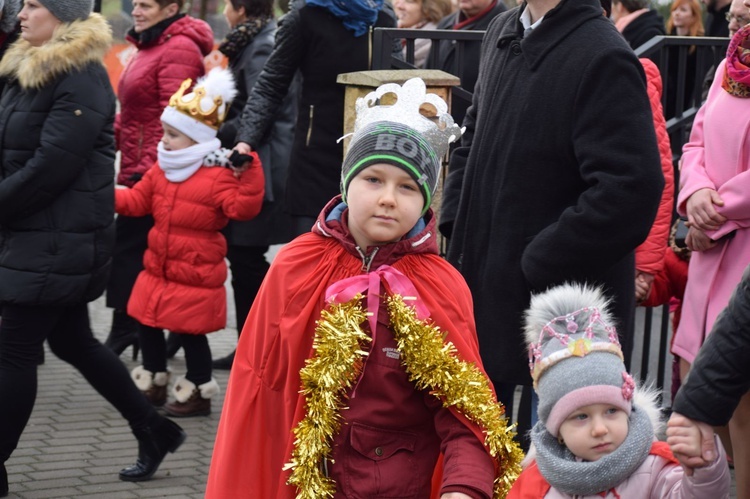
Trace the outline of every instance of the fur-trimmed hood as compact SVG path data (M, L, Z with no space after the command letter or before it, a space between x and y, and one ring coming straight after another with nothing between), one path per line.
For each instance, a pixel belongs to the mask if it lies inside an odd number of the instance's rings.
M112 40L111 27L100 14L92 13L89 18L61 24L48 42L38 47L34 47L25 40L19 39L9 48L0 64L0 76L17 80L23 89L41 88L61 75L83 67L92 62L102 62Z

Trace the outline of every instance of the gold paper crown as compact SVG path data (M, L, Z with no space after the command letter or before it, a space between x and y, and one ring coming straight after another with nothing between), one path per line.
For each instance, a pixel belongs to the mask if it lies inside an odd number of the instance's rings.
M357 140L357 131L362 129L370 123L384 121L389 121L403 124L412 128L421 134L433 148L438 157L443 157L447 152L450 144L462 136L463 129L456 124L448 111L446 102L436 94L427 93L424 81L420 78L413 78L408 80L402 85L391 83L382 85L362 98L356 100L356 118L352 140ZM397 96L397 101L391 105L383 105L379 104L382 97L390 92ZM426 104L432 105L436 111L434 117L429 118L420 112L420 107Z
M219 95L214 97L208 110L204 110L202 106L207 95L205 87L197 87L192 93L185 96L184 93L192 84L192 79L188 78L181 85L177 92L170 97L169 106L174 108L178 111L191 117L217 130L226 116L228 110L228 106L224 106L224 110L220 113L219 109L224 102L223 97Z

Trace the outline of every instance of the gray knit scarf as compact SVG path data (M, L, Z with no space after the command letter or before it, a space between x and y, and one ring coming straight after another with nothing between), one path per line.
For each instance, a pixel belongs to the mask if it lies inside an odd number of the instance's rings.
M620 447L610 454L594 462L577 461L575 456L562 444L546 430L540 420L531 431L531 439L536 448L536 460L540 473L553 488L570 495L591 495L610 490L633 474L648 456L654 437L654 432L651 421L645 411L634 405L629 420L629 428L627 437Z

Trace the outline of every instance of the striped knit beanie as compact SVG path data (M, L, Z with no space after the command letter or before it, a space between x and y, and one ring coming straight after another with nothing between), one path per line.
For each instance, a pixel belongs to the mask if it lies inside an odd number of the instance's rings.
M402 169L412 176L419 186L424 199L423 215L429 208L438 182L441 165L441 160L425 137L410 126L390 121L371 122L353 135L342 168L341 192L345 203L349 184L356 175L368 166L379 163L386 163Z

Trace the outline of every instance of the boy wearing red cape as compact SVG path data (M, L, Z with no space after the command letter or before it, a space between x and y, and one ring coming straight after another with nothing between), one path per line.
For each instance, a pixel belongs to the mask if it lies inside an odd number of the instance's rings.
M429 206L439 177L441 158L461 132L448 113L444 100L427 93L422 79L411 79L402 86L388 83L357 102L357 122L342 169L342 192L325 207L311 232L286 245L275 259L249 314L236 354L217 435L206 492L206 498L439 497L443 499L503 497L518 474L521 455L479 358L470 292L460 274L437 254L435 218ZM433 121L418 114L420 105L431 104L438 113ZM373 105L386 93L395 93L399 101L389 106Z

